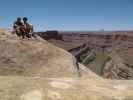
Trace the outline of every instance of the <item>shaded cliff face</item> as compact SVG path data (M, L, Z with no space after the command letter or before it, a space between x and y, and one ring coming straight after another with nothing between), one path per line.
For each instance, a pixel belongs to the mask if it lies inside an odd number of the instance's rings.
M67 50L73 54L74 55L76 55L78 52L80 55L77 59L86 66L96 73L101 76L104 76L105 78L116 79L133 79L133 37L133 32L88 32L78 33L74 32L76 33L62 33L62 36L64 41L50 40L48 41L58 46ZM85 48L84 43L88 49L83 53L79 53L83 49ZM122 60L117 60L120 59ZM109 59L111 60L108 60Z

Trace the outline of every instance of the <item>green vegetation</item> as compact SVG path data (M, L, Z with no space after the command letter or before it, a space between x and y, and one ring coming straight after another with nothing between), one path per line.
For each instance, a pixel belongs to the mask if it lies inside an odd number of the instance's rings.
M109 53L105 52L102 52L98 51L100 52L95 52L96 56L95 54L95 58L91 64L87 65L89 68L99 75L102 75L103 74L103 70L105 66L105 64L111 60L112 59Z

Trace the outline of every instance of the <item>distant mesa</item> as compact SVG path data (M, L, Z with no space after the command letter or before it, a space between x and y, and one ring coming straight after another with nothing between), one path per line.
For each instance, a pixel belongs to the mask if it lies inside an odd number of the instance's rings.
M61 33L60 35L59 32L55 30L50 30L52 31L40 32L36 32L36 34L37 34L41 37L46 40L53 39L59 40L63 40L62 37Z

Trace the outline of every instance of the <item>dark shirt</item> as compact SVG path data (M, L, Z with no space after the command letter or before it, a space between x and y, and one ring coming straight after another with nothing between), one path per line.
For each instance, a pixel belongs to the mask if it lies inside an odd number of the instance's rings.
M16 21L15 23L14 21L14 26L12 27L17 28L17 26L21 26L19 27L24 26L22 22L20 22Z

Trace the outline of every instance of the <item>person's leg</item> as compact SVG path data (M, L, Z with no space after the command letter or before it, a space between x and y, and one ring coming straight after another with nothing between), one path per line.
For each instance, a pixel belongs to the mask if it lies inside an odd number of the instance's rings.
M26 38L25 37L25 33L23 31L22 33L22 39Z
M25 30L24 28L19 29L21 30L21 35L23 40L25 37L25 33L26 35Z
M15 30L16 35L20 38L21 36L21 32L17 27Z
M35 34L33 33L32 32L32 37L36 39L37 38Z

